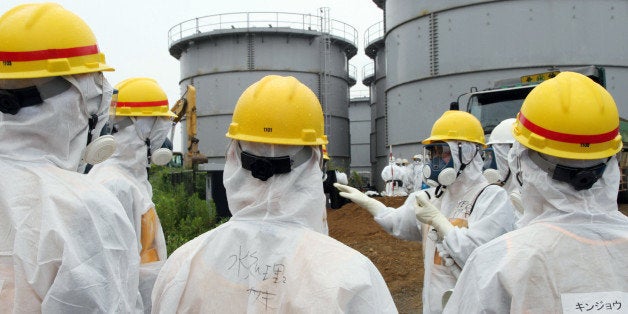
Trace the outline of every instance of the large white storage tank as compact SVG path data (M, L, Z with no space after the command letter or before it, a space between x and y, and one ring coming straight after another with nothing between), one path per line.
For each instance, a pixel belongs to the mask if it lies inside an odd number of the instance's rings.
M521 0L517 1L457 0L446 1L432 0L373 0L377 4L385 5L386 88L388 144L403 156L413 156L420 148L420 140L428 137L433 123L459 95L476 86L480 90L492 87L496 81L546 71L553 66L564 68L592 65L604 66L606 74L606 86L617 102L621 117L628 117L628 56L625 52L628 48L624 33L628 26L628 0Z
M171 28L169 32L169 50L171 55L179 60L181 76L180 85L183 91L188 84L195 85L197 93L197 125L200 151L209 157L209 163L201 166L203 170L222 171L224 164L224 154L228 140L225 136L236 103L240 95L248 86L268 74L294 76L313 90L321 101L325 116L325 131L329 138L328 151L336 163L348 169L350 157L348 107L350 86L355 84L355 77L349 78L348 60L357 53L357 31L349 25L329 18L329 10L322 9L320 16L308 14L273 12L234 13L205 16L185 21ZM182 134L182 143L186 143L186 134Z

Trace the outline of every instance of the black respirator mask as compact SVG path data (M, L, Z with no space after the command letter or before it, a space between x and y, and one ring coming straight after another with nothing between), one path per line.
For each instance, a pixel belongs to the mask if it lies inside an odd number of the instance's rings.
M291 170L306 162L310 158L312 153L311 148L307 146L302 149L293 156L285 156L273 157L257 156L242 150L238 143L238 150L240 150L240 155L242 168L251 171L252 176L262 181L266 181L275 174L283 174L291 172Z
M577 168L553 163L547 160L537 152L531 151L529 155L531 160L540 168L548 173L555 180L567 183L573 187L577 191L589 189L596 182L601 178L605 170L607 163L610 158L605 162L590 167L582 168Z
M58 95L66 91L71 87L71 83L61 77L57 77L45 83L39 85L16 89L0 89L0 112L13 115L17 114L21 108L42 104L44 100Z

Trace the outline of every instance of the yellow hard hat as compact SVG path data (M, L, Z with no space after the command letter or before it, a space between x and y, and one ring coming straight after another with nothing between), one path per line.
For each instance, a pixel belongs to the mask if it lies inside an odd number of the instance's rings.
M330 160L330 158L327 151L326 145L322 145L322 151L323 159L326 160Z
M99 50L96 39L88 25L78 16L55 3L20 4L3 14L0 18L0 68L0 79L15 79L34 78L69 75L103 71L113 71L113 69L105 64L105 56Z
M536 151L556 157L572 159L600 159L612 156L622 149L622 141L619 132L619 117L616 105L611 95L601 86L582 74L571 72L561 72L557 76L542 83L535 87L526 98L518 115L512 131L515 139L525 146Z
M269 75L248 87L239 98L226 136L232 139L271 144L296 145L305 145L314 146L328 144L327 138L324 134L324 122L322 108L316 96L310 89L295 78L290 76L286 77L274 75Z
M118 91L118 99L116 109L116 116L158 116L177 117L174 113L169 110L167 95L153 78L139 77L137 78L130 78L118 83L115 87Z
M481 124L477 118L469 113L464 111L454 110L447 110L434 124L431 131L430 137L422 141L422 144L429 144L436 141L465 141L477 143L485 146L484 133Z

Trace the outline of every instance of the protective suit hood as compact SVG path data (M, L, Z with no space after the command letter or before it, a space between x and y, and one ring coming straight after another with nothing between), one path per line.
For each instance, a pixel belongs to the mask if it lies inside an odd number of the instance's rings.
M606 215L617 211L616 199L619 182L619 167L615 167L617 160L615 156L611 157L601 178L589 189L577 191L569 184L552 179L549 173L542 170L531 160L529 155L532 151L515 141L510 162L513 169L513 175L518 175L523 183L520 194L525 201L525 210L522 217L517 223L518 229L534 222L545 221L552 222L570 220L594 221L598 215ZM606 161L606 159L584 161L576 160L556 159L559 163L573 167L586 167Z
M72 84L68 90L57 95L43 100L42 104L22 108L16 115L0 114L0 138L13 139L10 145L1 145L0 150L0 155L9 156L16 160L46 160L63 169L77 171L81 162L82 154L87 144L88 120L92 114L98 115L98 122L93 133L94 137L98 137L108 118L110 101L113 89L102 74L99 72L62 77ZM33 82L33 80L13 80L17 81ZM16 88L9 86L3 86L3 88ZM9 84L6 80L3 85Z
M144 143L147 138L150 142L151 155L160 148L166 139L172 128L172 123L167 117L161 117L153 116L151 117L133 117L134 124L137 135ZM149 166L147 158L144 163L147 167Z
M264 144L233 140L229 145L226 154L226 160L223 182L226 190L229 208L235 220L273 221L287 223L295 223L315 231L326 234L328 233L326 215L325 196L323 190L321 166L321 151L315 148L311 149L312 153L310 158L304 163L293 168L291 172L283 174L276 174L264 181L254 178L249 170L242 168L239 145L242 150L257 156L276 157L289 155L293 156L305 146L292 146Z
M483 163L477 144L463 141L459 142L453 141L448 141L447 143L450 148L455 171L458 172L462 164L459 158L459 146L462 150L462 162L467 164L465 168L451 185L447 186L445 190L445 195L463 195L470 187L477 186L484 186L488 183L482 173Z
M519 191L519 186L516 180L516 176L510 169L509 163L509 159L511 155L511 144L493 144L494 155L495 161L496 159L497 170L499 174L499 179L503 184L503 188L509 193L515 192L518 193Z
M101 163L97 164L90 170L90 174L95 174L100 172L109 167L118 167L124 171L127 175L125 176L135 184L144 190L145 195L149 196L147 200L146 209L154 206L150 198L152 195L152 188L149 183L146 169L147 165L147 150L144 140L139 137L135 125L129 125L120 129L114 135L117 144L117 148L112 157ZM137 166L142 164L142 168Z

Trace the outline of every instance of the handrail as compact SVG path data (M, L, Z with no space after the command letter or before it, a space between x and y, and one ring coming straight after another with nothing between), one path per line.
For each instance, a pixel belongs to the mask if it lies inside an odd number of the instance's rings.
M362 70L363 76L361 77L366 78L374 75L375 71L375 67L374 62L371 62L363 66Z
M371 44L383 38L385 33L383 20L372 25L367 28L364 34L364 47L368 47Z
M350 99L359 98L363 98L370 97L370 90L360 89L353 90L355 89L350 89Z
M236 29L267 28L288 28L311 31L320 32L322 24L322 17L316 15L295 13L275 12L238 12L205 16L199 17L182 22L169 29L168 36L168 43L169 47L175 43L189 36L221 30ZM357 47L358 30L347 24L333 19L331 19L330 35L343 39L351 43Z
M355 65L351 64L349 64L348 75L351 78L357 79L357 67Z

